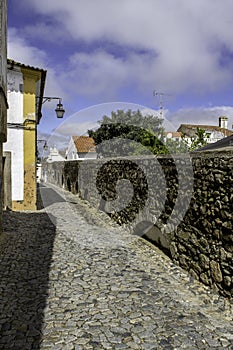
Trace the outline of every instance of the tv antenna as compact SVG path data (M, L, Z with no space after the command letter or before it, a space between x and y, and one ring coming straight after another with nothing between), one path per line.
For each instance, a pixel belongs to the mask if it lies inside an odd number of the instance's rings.
M153 92L153 96L158 96L159 98L159 110L160 110L159 114L161 119L163 119L163 109L164 105L163 104L164 100L164 96L172 96L169 94L167 94L163 92L159 92L155 90Z
M159 114L161 119L163 119L163 98L165 94L166 93L160 92L158 92L154 90L153 92L153 96L158 96L159 98L159 110L160 110Z

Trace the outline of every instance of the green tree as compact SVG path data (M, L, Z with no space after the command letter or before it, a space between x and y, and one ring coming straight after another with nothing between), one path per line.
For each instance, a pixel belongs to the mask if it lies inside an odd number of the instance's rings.
M184 138L180 138L182 139L180 140L167 139L165 143L166 148L168 151L169 152L170 150L170 153L185 153L189 151L189 147L187 142Z
M183 139L186 143L189 151L193 151L199 148L203 147L207 145L207 140L206 142L207 136L205 130L197 127L195 134L195 136L191 137L191 144L189 144L187 140L185 138L186 135L184 133L182 136Z
M135 111L129 110L125 111L123 110L111 111L111 117L105 115L99 122L100 126L96 131L88 130L89 136L93 138L97 147L97 153L98 153L105 157L134 155L166 153L165 148L161 140L164 131L162 125L163 120L153 115L147 115L143 116L140 110Z

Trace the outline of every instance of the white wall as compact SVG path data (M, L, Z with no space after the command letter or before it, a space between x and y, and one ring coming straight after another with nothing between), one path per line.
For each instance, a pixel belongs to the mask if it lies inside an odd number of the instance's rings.
M65 161L65 158L61 156L55 146L54 148L50 148L50 152L48 156L47 161L48 163L58 161Z
M73 138L71 136L71 139L70 139L67 151L67 160L73 160L78 158L76 146L75 146Z
M213 143L218 141L225 137L224 133L219 131L212 131L210 136L208 136L210 137L206 139L207 143ZM208 129L207 132L208 134Z
M89 152L85 153L80 153L77 155L77 159L96 159L97 157L97 153L95 152Z
M23 128L17 128L12 126L7 128L7 141L4 145L4 151L11 151L11 171L12 177L11 181L12 185L12 200L23 200L24 196L24 156L23 133ZM8 118L7 123L16 123L23 124L23 93L19 90L22 90L23 78L21 72L13 71L8 70L8 77L7 75L8 83L8 101L9 107L7 117Z

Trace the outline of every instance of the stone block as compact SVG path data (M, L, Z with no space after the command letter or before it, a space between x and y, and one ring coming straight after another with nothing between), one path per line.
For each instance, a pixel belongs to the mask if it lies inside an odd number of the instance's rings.
M211 275L214 281L220 283L218 282L222 282L223 278L221 270L219 263L213 260L210 263Z

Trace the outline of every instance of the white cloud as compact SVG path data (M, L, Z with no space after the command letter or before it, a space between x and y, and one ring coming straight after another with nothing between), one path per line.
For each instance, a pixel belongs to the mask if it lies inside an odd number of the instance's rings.
M181 123L185 124L214 125L218 126L218 118L221 116L228 116L228 129L231 129L233 122L233 107L221 106L215 106L217 107L180 109L173 113L169 112L166 108L163 112L164 121L163 126L166 131L173 131L177 130ZM107 104L98 105L76 113L58 126L50 136L50 140L56 140L60 138L64 141L64 137L80 135L87 135L87 130L99 128L99 123L96 121L101 119L104 114L111 116L110 110L118 110L117 103L112 104ZM160 112L143 106L130 104L124 106L124 103L119 104L119 109L134 109L132 110L140 109L143 114L154 114L158 117ZM87 121L80 121L80 119L84 119Z
M37 47L29 45L24 38L19 36L17 32L17 29L13 28L9 28L8 31L8 57L14 59L15 61L36 67L43 68L46 64L46 55L43 51L38 49Z
M107 90L112 95L124 84L134 84L134 88L142 91L147 87L151 88L156 86L163 90L179 93L186 91L187 89L204 92L218 89L232 82L232 68L231 64L223 66L220 61L224 59L222 48L231 52L233 51L233 34L232 30L233 12L233 2L229 0L222 1L204 0L189 1L185 0L148 0L144 3L140 0L121 0L117 1L101 0L96 1L86 0L49 1L45 0L24 0L27 5L33 7L38 13L51 17L53 21L56 35L59 25L70 38L77 41L81 40L87 43L96 43L100 41L107 41L113 45L117 45L128 48L128 52L120 59L117 51L113 54L103 50L98 52L80 52L75 54L72 59L76 64L76 69L67 67L69 77L76 73L77 79L82 79L78 92L90 95L94 93L100 94ZM145 50L143 55L139 50ZM47 40L52 40L50 35Z
M88 121L87 122L69 121L69 119L66 121L54 131L54 135L53 133L52 136L55 135L74 136L78 136L87 135L87 130L95 129L100 126L96 122Z
M180 109L173 113L169 113L167 116L176 129L178 128L180 124L191 124L210 125L214 125L218 126L219 121L218 120L219 116L224 116L228 117L228 129L231 129L233 122L233 107L223 106L214 106L216 107L202 108L194 108Z
M52 96L64 96L66 95L63 89L61 84L60 77L57 73L55 69L48 64L48 60L47 53L44 51L39 49L35 46L30 45L26 39L19 35L15 28L9 28L8 33L8 57L18 62L35 67L41 68L42 69L47 70L46 83L45 91L45 95ZM50 107L48 105L48 110Z
M114 56L103 51L99 50L100 51L95 52L90 55L82 52L81 53L77 53L71 57L70 64L71 62L69 74L65 73L68 85L68 87L79 94L94 96L95 95L107 94L109 98L113 97L115 90L123 85L127 76L127 67L123 64L122 59L114 57Z
M135 96L152 94L154 89L175 95L184 94L203 95L229 87L233 82L233 61L231 55L233 51L233 0L218 1L214 0L197 0L193 1L181 0L117 0L65 0L48 1L44 0L21 0L20 5L43 16L35 17L35 25L27 25L19 31L13 28L9 28L8 37L9 44L8 56L23 63L47 69L46 95L55 95L64 97L64 108L72 99L76 109L80 100L95 102L124 100L125 92L132 91ZM181 109L174 113L164 112L176 130L180 123L194 123L218 125L218 116L223 115L229 116L229 128L233 122L233 108L220 106L211 108L199 108ZM59 41L57 56L51 57L49 53L35 47L40 39L52 45ZM72 134L75 126L69 122L64 128L66 134ZM84 133L86 128L90 128L88 118L79 131ZM54 104L46 104L43 108L54 109ZM67 39L70 46L68 50L65 44ZM65 56L61 64L60 59Z

